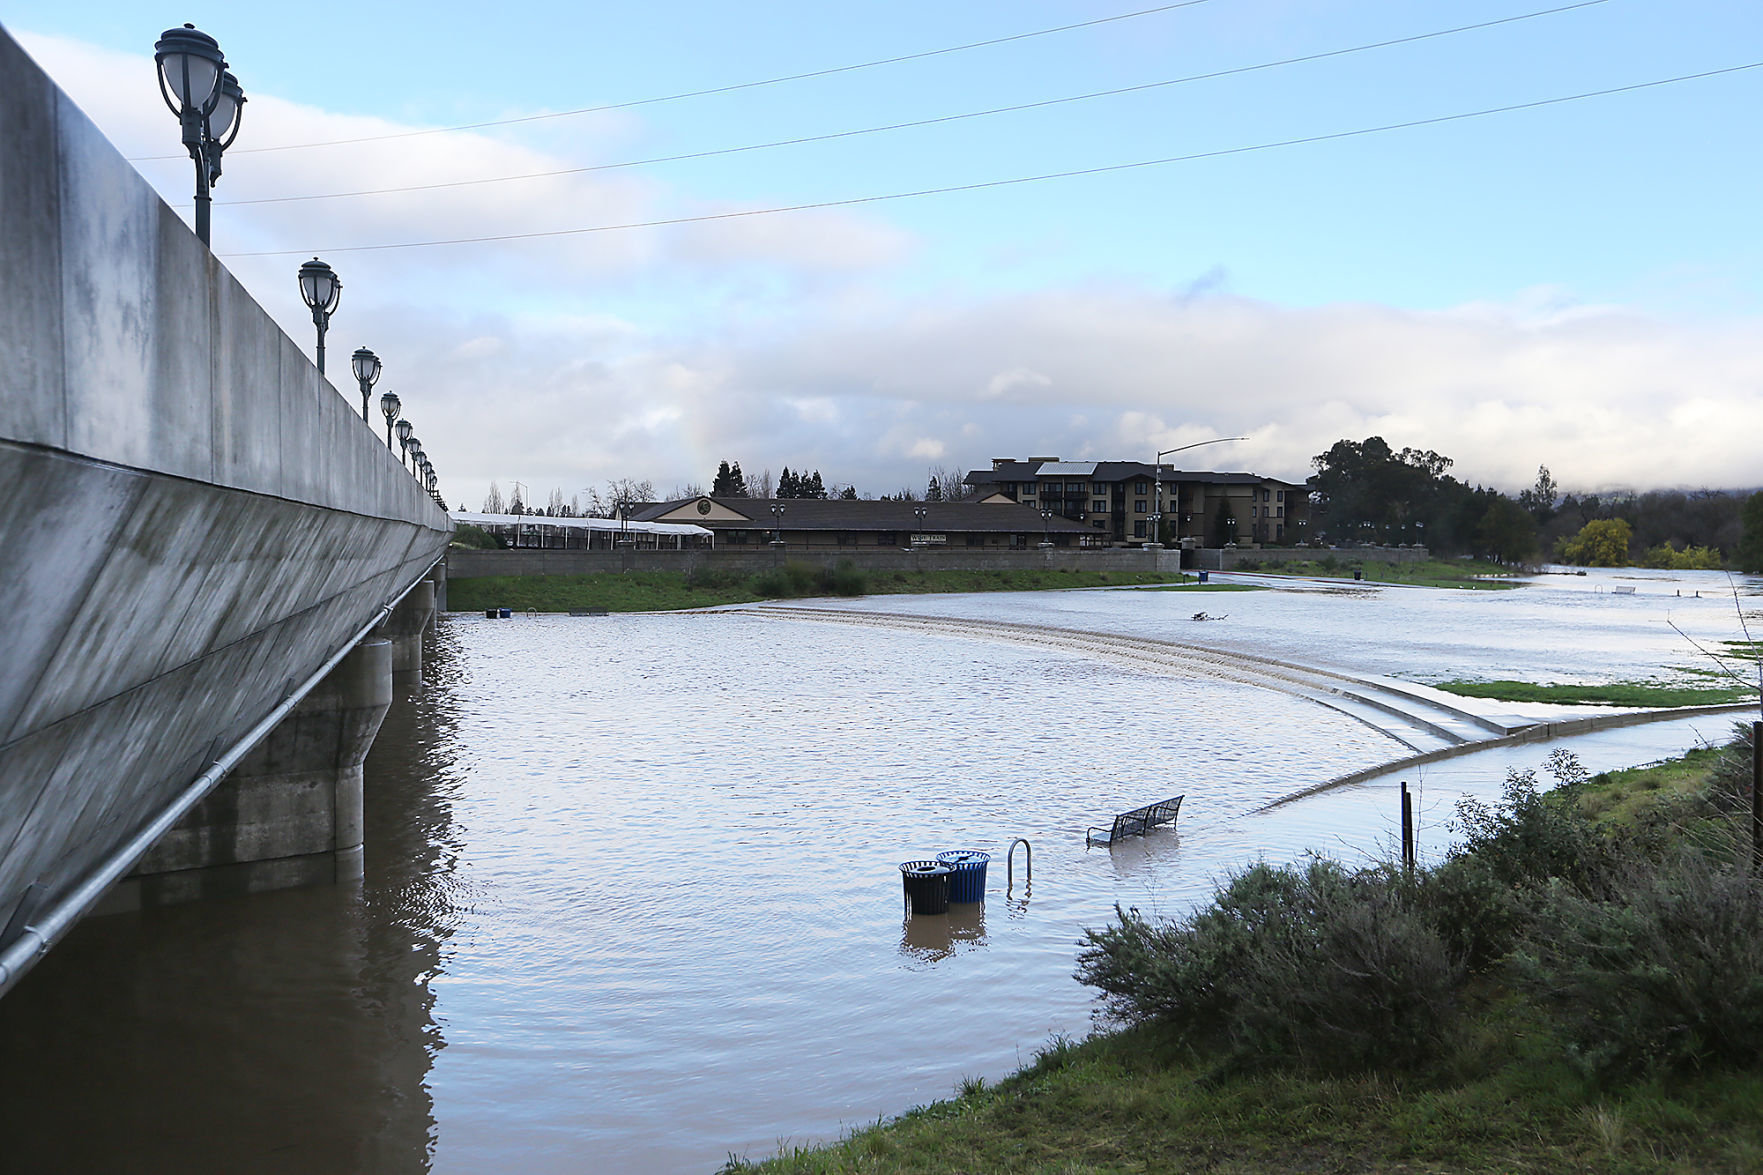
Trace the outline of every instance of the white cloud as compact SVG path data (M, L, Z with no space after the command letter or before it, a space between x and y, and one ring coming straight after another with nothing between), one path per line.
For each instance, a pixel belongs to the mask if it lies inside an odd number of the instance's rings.
M1252 469L1297 480L1334 440L1372 435L1453 456L1459 477L1516 490L1545 462L1565 488L1758 485L1753 439L1763 426L1761 322L1687 324L1576 302L1569 291L1546 287L1436 313L1346 303L1295 310L1224 293L1222 270L1197 276L1177 293L1081 278L1030 293L924 297L899 285L936 286L901 268L917 260L913 238L873 211L744 218L678 228L587 234L494 245L333 255L346 289L330 341L336 353L371 344L387 363L381 387L403 397L455 503L476 506L490 480L525 482L538 497L628 475L666 486L709 480L720 459L740 460L745 470L805 468L871 492L922 485L927 462L976 467L1005 454L1135 459L1211 437L1247 435L1250 441L1195 450L1185 465ZM571 158L477 134L430 135L346 148L230 155L214 215L218 250L297 249L653 220L734 207L710 194L677 191L635 170L352 200L240 205L241 198L422 183L597 162L640 143L642 123L624 118L584 124L571 139ZM42 37L20 38L129 156L175 152L175 124L156 99L150 60ZM412 129L387 120L345 116L253 94L242 144L315 141ZM228 263L297 341L311 336L291 278L299 258L241 258ZM178 160L140 164L174 202L187 198L190 164Z

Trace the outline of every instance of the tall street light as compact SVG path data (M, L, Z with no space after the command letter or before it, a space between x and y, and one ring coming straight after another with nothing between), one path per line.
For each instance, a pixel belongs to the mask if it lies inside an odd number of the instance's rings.
M352 355L352 371L359 384L362 400L364 421L370 420L370 409L369 400L371 389L381 375L382 362L372 350L363 347L357 349Z
M395 428L401 450L399 455L402 464L407 454L411 443L413 432L413 424L407 419L401 419L396 422Z
M302 299L311 311L317 333L316 366L322 375L325 370L325 336L330 318L339 303L341 282L330 266L315 257L310 261L301 265L297 276Z
M198 237L206 245L210 243L210 188L220 172L220 154L237 133L240 109L245 97L229 73L216 40L189 25L165 31L154 46L158 81L164 102L180 120L181 139L196 166L195 226ZM214 117L218 114L222 123L219 137L213 133ZM230 90L223 79L231 79Z
M1247 436L1233 438L1215 438L1160 451L1156 455L1153 478L1155 499L1154 511L1151 517L1152 525L1147 547L1161 547L1160 525L1162 516L1162 504L1161 461L1166 456L1188 450L1213 444L1247 440Z
M401 409L401 403L399 397L390 391L381 395L380 407L386 422L388 449L394 451L393 436L394 422L398 419Z
M421 440L413 435L407 443L407 451L410 458L410 467L412 474L416 473L418 460L423 453Z

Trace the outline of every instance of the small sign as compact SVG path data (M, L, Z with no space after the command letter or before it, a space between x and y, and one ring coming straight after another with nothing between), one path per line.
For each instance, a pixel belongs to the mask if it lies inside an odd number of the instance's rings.
M910 542L915 545L945 544L947 540L946 534L912 534Z

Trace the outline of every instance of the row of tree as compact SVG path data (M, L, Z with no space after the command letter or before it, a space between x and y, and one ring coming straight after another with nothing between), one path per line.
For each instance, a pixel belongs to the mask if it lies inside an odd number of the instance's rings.
M1635 494L1561 494L1547 466L1540 466L1535 484L1514 497L1449 476L1454 461L1431 450L1393 449L1379 436L1359 442L1342 440L1312 460L1316 471L1308 480L1313 514L1313 538L1319 542L1419 543L1440 554L1470 554L1510 564L1547 558L1586 565L1639 565L1680 568L1721 567L1731 563L1746 571L1763 571L1763 493L1664 490Z

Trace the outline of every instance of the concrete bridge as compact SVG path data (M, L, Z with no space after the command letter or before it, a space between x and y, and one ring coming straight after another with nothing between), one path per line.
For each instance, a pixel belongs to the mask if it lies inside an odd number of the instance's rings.
M122 904L359 874L361 849L360 764L390 701L392 670L416 666L451 523L383 442L98 131L2 30L0 37L0 363L0 993L99 900Z

